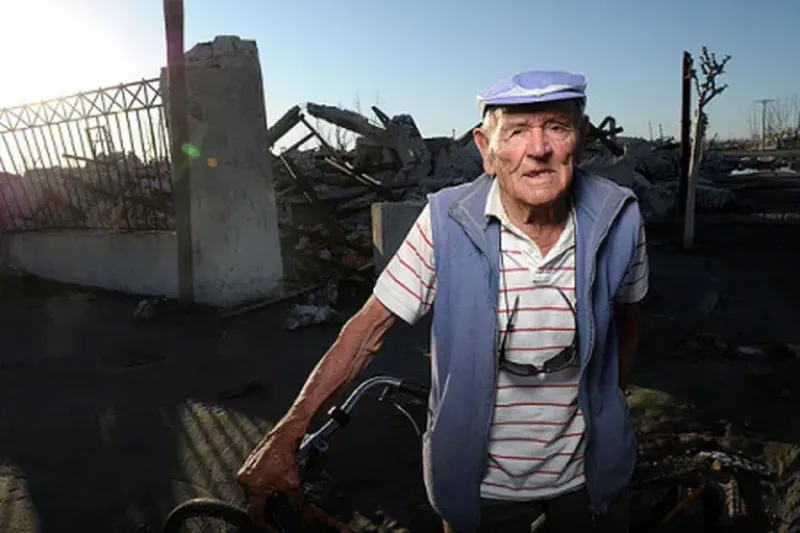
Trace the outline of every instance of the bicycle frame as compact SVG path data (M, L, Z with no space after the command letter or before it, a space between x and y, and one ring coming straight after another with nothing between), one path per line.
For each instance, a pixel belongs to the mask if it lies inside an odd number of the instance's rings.
M378 400L383 400L388 392L393 390L423 400L427 398L428 392L426 387L389 375L381 375L367 378L359 384L340 406L335 406L328 411L329 418L317 431L305 435L298 450L298 461L301 466L305 466L315 458L318 453L326 453L329 448L327 439L339 429L347 424L350 420L350 413L367 392L375 388L384 387L384 392ZM399 410L410 422L419 436L422 432L412 416L397 402L392 401L393 406Z
M338 430L349 423L351 412L368 391L378 387L384 387L383 393L377 400L382 401L390 390L401 392L423 400L428 394L427 388L390 375L380 375L366 379L359 384L340 406L335 406L328 411L329 418L317 431L305 435L298 450L298 466L301 468L309 466L319 454L327 452L329 448L327 439ZM280 533L296 533L300 531L299 521L284 492L276 492L265 501L265 516L270 527ZM392 401L393 406L400 410L411 422L419 435L420 431L412 416L396 402Z
M309 466L318 454L328 451L327 439L350 421L350 414L358 403L369 391L383 387L383 392L377 401L386 399L388 393L401 393L425 401L429 393L427 388L390 375L379 375L366 379L357 385L345 401L329 410L327 420L315 431L304 436L298 451L298 466ZM696 489L702 482L707 493L710 487L720 494L723 502L727 497L722 486L713 481L720 475L719 470L729 471L738 469L736 463L728 464L725 454L704 451L697 454L695 464L686 473L663 476L633 484L632 491L645 490L648 485L662 485L666 487L682 485ZM182 503L172 511L165 522L164 533L175 533L185 520L194 516L208 516L217 517L246 531L259 530L250 521L244 510L222 501L199 498ZM277 491L265 501L265 516L272 531L280 533L300 533L299 520L285 493ZM388 398L392 405L403 413L420 435L420 429L410 414L393 398ZM690 498L683 498L662 520L669 521L682 510ZM539 530L547 520L543 512L531 525L531 533ZM720 464L715 466L702 465L710 461ZM745 470L764 472L745 466ZM739 515L735 512L728 514Z

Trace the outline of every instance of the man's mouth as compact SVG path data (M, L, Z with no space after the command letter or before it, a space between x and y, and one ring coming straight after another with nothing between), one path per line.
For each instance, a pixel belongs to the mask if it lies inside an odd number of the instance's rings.
M533 171L524 173L522 176L528 179L538 179L549 178L552 173L550 170L542 170L540 171Z

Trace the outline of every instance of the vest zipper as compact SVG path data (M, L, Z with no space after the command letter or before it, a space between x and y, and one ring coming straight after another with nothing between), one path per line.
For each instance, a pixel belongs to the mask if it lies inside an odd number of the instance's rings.
M493 370L492 381L494 384L488 397L489 405L488 405L490 416L487 417L485 431L485 439L484 456L488 461L489 440L491 433L491 426L494 414L494 410L495 396L497 392L497 377L499 369L499 329L497 323L497 309L493 309L495 317L494 334L493 364L492 366ZM484 472L482 473L481 482L482 484Z

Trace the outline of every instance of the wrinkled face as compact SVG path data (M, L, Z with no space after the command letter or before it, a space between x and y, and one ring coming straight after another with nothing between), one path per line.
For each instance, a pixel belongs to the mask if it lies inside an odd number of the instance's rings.
M476 144L482 155L485 172L496 175L502 191L513 200L532 208L546 206L563 195L572 182L574 165L580 149L579 142L586 137L588 122L577 110L577 106L572 102L558 102L550 104L539 104L532 106L512 106L497 113L473 133Z

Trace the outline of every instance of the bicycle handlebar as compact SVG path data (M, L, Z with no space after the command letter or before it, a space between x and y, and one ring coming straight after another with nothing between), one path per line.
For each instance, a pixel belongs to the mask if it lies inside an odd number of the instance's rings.
M369 390L380 386L392 388L398 391L420 399L425 399L428 394L427 387L389 375L380 375L366 379L357 386L340 406L332 409L329 414L329 418L322 427L315 432L305 436L298 450L298 459L301 464L306 461L313 450L325 451L326 445L326 438L348 422L349 415L355 406ZM290 503L286 494L280 491L276 491L266 500L264 517L269 517L270 526L278 533L298 533L300 529L300 522Z
M418 398L423 400L427 398L429 392L428 388L422 385L404 380L399 384L398 389L399 391Z
M398 391L420 399L426 398L428 393L427 387L389 375L380 375L367 378L357 386L340 406L332 408L329 413L330 417L320 429L313 433L305 436L298 450L298 458L302 463L307 459L310 451L315 448L324 450L324 440L349 421L349 416L356 404L361 400L365 393L374 388L382 386L392 388Z

